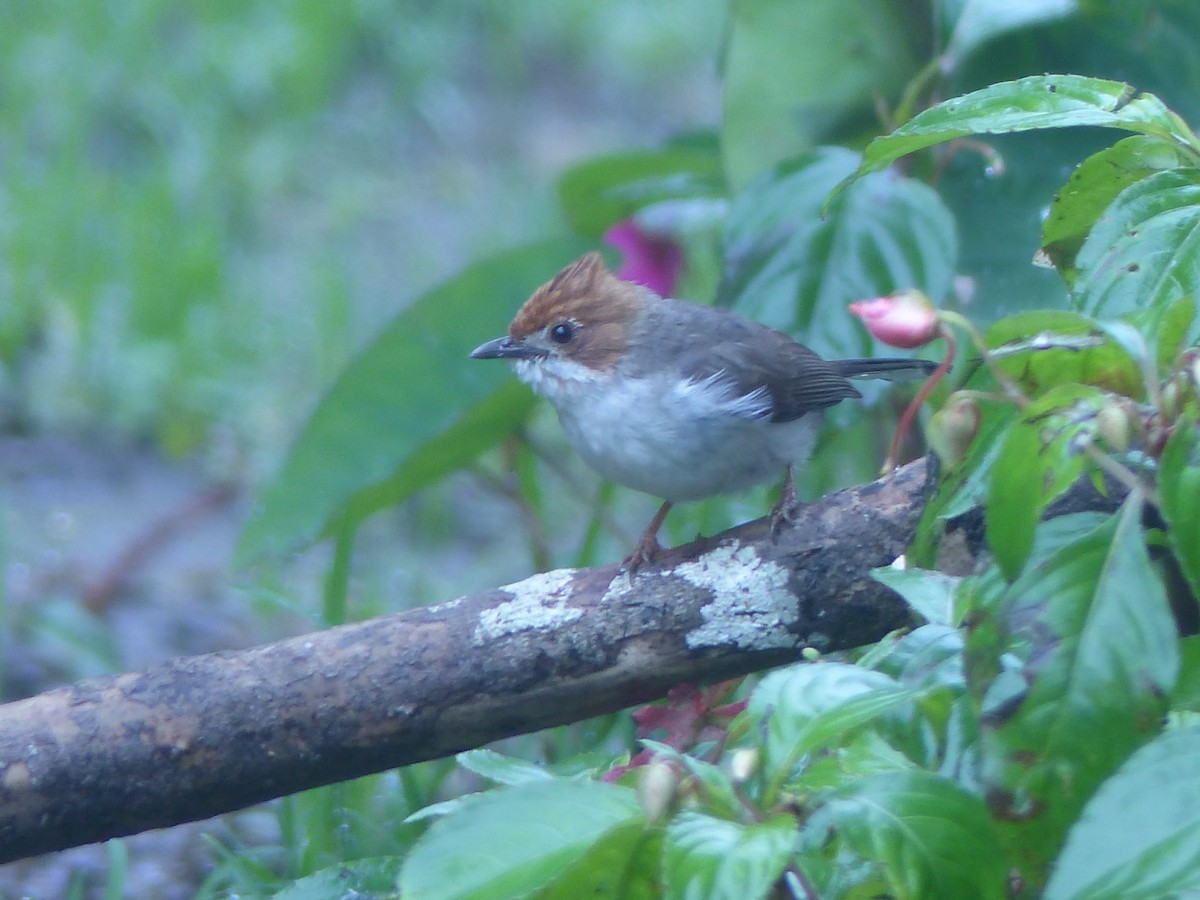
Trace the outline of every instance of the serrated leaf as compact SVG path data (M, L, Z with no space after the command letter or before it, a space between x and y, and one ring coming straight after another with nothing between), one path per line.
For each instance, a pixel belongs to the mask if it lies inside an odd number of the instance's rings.
M833 828L837 840L849 846L858 856L879 865L890 889L888 894L902 900L922 900L933 897L1006 898L1008 868L984 801L954 782L923 771L879 774L856 783L820 808L806 830L820 833Z
M1128 186L1156 172L1185 164L1189 158L1180 148L1157 137L1136 135L1120 140L1115 144L1091 156L1078 166L1055 198L1042 229L1042 249L1070 284L1076 276L1075 259L1088 234L1108 205Z
M1144 396L1142 369L1127 348L1108 333L1108 325L1076 312L1049 310L1037 310L1010 316L996 322L987 332L985 340L1000 368L1030 395L1037 396L1058 385L1076 383L1094 386L1135 398Z
M1162 514L1168 525L1167 536L1175 556L1190 585L1193 595L1200 598L1200 428L1194 416L1184 416L1177 421L1160 458L1158 482Z
M1034 545L1034 531L1045 507L1070 487L1084 471L1086 460L1082 446L1095 430L1095 415L1108 399L1104 392L1084 385L1064 384L1053 389L1025 409L1020 420L1009 430L999 457L993 465L986 507L986 533L989 547L1005 576L1011 580L1019 575Z
M1041 129L1087 126L1111 127L1160 137L1197 154L1200 144L1185 124L1153 94L1137 94L1131 86L1120 82L1075 75L1039 75L1003 82L945 101L918 114L889 135L875 139L867 148L857 175L880 170L905 155L930 146L974 134L1001 134Z
M554 780L555 776L542 767L526 760L506 756L488 748L478 748L458 754L455 758L458 764L469 771L498 784L512 786L534 782Z
M912 609L929 622L937 624L954 624L954 594L960 579L937 571L911 568L902 570L882 566L871 571L872 578L896 591Z
M741 0L731 5L731 20L723 69L723 106L722 149L730 182L739 189L764 170L819 143L837 143L863 128L875 128L879 98L896 98L920 64L915 51L918 42L904 38L924 26L919 17L902 4L878 4L863 0L809 0L801 8L789 0Z
M716 818L697 811L683 811L668 825L664 853L665 897L683 900L754 900L766 897L789 861L797 843L797 826L794 818L787 815L777 815L760 824L747 825Z
M1047 900L1134 900L1182 896L1200 890L1200 729L1192 728L1164 734L1132 755L1096 792L1069 833L1043 897Z
M1076 308L1097 318L1110 318L1137 312L1140 323L1152 326L1181 297L1200 294L1200 169L1180 168L1151 174L1122 191L1097 221L1075 259L1078 272L1073 299Z
M526 391L512 384L508 366L467 359L475 345L506 332L508 321L531 292L587 246L574 240L557 240L512 251L475 265L420 298L400 315L343 371L296 439L277 475L265 487L242 536L238 554L241 560L286 552L318 537L332 522L370 513L383 502L394 502L441 477L511 431L533 402Z
M721 197L724 192L723 176L720 158L715 146L709 149L690 144L670 146L657 151L632 151L592 158L569 169L559 178L557 194L573 231L586 238L597 240L609 226L632 215L638 210L652 203L679 198Z
M403 895L430 900L495 900L524 896L549 885L580 860L607 834L642 819L634 791L622 786L586 781L554 781L489 792L456 813L436 821L414 846L401 871L399 886Z
M844 309L851 301L916 287L936 300L945 296L952 283L957 247L954 221L935 192L920 182L886 173L865 178L840 195L823 217L820 210L833 187L852 171L858 157L841 148L820 148L804 154L755 181L731 203L723 239L725 267L717 303L779 330L802 336L805 343L824 356L868 356L873 345L864 328Z
M798 664L766 675L751 696L745 715L767 725L762 769L770 784L764 802L770 804L775 791L791 776L793 769L802 756L833 745L846 733L875 719L897 706L918 696L918 691L903 686L882 673L843 663Z
M1022 850L1026 878L1036 884L1082 804L1096 786L1116 769L1131 751L1160 730L1167 697L1177 678L1179 659L1175 624L1166 595L1152 568L1141 531L1141 503L1130 498L1118 514L1029 568L1008 590L1003 602L1009 627L1027 643L1022 674L1029 692L985 733L985 775L996 803L1008 796L1014 810L1026 810L1004 826Z
M402 863L402 857L374 857L343 862L316 872L294 882L286 888L274 894L274 900L335 900L347 898L358 900L391 900L398 897L394 890L396 878Z

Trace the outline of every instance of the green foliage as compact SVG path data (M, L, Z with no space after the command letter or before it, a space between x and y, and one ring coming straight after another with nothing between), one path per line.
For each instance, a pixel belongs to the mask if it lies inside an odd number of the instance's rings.
M802 30L794 6L750 1L733 5L721 142L725 181L717 177L711 154L687 145L584 162L561 180L559 194L573 229L592 240L618 219L667 204L728 201L718 242L702 264L721 273L714 300L796 334L824 353L864 354L869 340L838 308L851 299L917 286L943 303L942 325L972 350L955 372L957 397L978 409L978 428L959 462L942 473L909 558L924 568L877 571L927 624L891 636L855 657L807 662L764 675L733 722L689 746L678 729L608 775L624 786L562 778L524 761L474 751L461 764L501 786L419 812L415 821L437 820L407 856L398 884L407 895L511 897L766 897L785 889L795 896L852 897L1160 896L1196 888L1195 787L1187 762L1198 737L1182 724L1200 701L1200 648L1176 623L1194 620L1200 565L1200 430L1197 426L1196 217L1200 208L1200 141L1157 95L1103 78L1023 73L919 110L1005 47L1025 47L1032 71L1057 68L1033 49L1071 23L1111 42L1124 13L1103 4L934 4L934 48L880 36L921 26L912 6L873 19L854 4L816 4ZM938 572L939 549L949 522L982 507L990 557L970 576ZM994 233L964 209L963 153L985 161L1003 213L1020 212ZM1038 154L1013 141L1054 139L1083 125L1091 145L1063 138L1053 151L1077 153L1055 183L1021 176ZM1118 514L1079 513L1043 520L1051 506L1081 481L1125 498ZM1027 267L1040 243L1039 262L1057 284L1030 297L1008 297L988 266ZM870 96L902 123L858 153L851 149L869 127ZM1165 26L1180 47L1200 48L1175 27L1183 13L1171 5ZM1096 147L1097 128L1135 135ZM1003 136L1004 156L975 136Z
M753 897L1162 896L1197 889L1197 732L1186 723L1200 707L1200 644L1178 626L1195 620L1200 581L1200 315L1200 141L1185 122L1200 112L1200 14L1191 0L927 0L905 4L736 0L729 5L721 119L714 131L581 161L558 179L559 235L522 247L523 229L496 229L489 254L407 306L344 368L355 329L345 296L349 277L309 238L286 290L261 298L276 269L243 278L240 253L274 248L261 223L286 220L323 173L298 136L336 100L357 60L414 107L436 56L478 58L480 47L453 30L428 35L384 4L293 4L277 19L259 2L189 13L146 0L119 14L79 6L70 29L58 29L51 4L21 6L19 27L0 29L4 74L0 160L7 227L0 229L0 359L9 381L52 397L61 387L46 365L57 345L89 348L70 383L105 400L115 420L186 450L225 405L243 404L247 433L261 425L252 412L337 376L261 495L241 547L243 559L274 557L326 537L338 540L325 620L343 620L354 538L361 521L472 464L514 497L531 532L548 533L547 473L565 468L531 417L534 399L498 366L469 364L466 353L502 331L527 294L629 216L687 245L690 286L712 287L703 297L792 333L824 354L866 355L874 344L844 303L915 286L934 298L960 348L951 388L979 410L979 427L960 461L942 472L904 569L875 573L912 607L915 626L857 654L782 668L746 689L746 709L693 745L645 739L646 765L603 728L547 766L481 749L458 757L459 770L497 786L462 797L443 787L449 763L292 797L280 805L281 849L222 849L212 888L289 897ZM638 79L610 67L592 24L632 42L604 10L549 3L498 10L461 2L480 34L538 37L632 96ZM815 491L870 474L883 452L872 424L847 407L802 483ZM937 571L949 523L979 507L990 556L966 576ZM593 560L624 498L602 490L581 549L547 539L538 561ZM1125 500L1117 515L1042 516L1081 479ZM496 43L490 65L526 90L554 77ZM719 500L701 512L710 530L759 511ZM639 52L651 73L678 41L646 39ZM112 61L109 51L146 42L162 49ZM245 375L265 353L281 380ZM246 16L269 41L246 44Z

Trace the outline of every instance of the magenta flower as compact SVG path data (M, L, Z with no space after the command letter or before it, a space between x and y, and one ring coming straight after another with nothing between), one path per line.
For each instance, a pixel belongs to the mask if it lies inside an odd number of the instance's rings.
M683 265L683 251L677 242L670 237L648 233L632 219L626 219L610 227L603 236L604 242L620 251L622 256L622 263L616 274L622 279L644 285L663 297L673 297Z

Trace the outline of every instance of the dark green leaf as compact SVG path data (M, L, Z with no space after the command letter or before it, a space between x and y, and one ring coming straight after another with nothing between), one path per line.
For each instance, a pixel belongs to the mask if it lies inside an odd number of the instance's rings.
M1125 188L1155 172L1176 167L1188 163L1188 156L1177 147L1156 137L1136 135L1124 139L1090 157L1078 166L1055 198L1042 229L1042 248L1069 283L1074 281L1076 256L1091 229L1105 209Z
M399 857L378 857L348 861L321 870L294 882L288 887L274 894L274 900L337 900L347 898L358 900L391 900L398 897L395 891L395 883L403 859Z
M712 817L696 811L684 811L668 825L664 853L665 897L683 900L698 898L749 900L767 897L790 859L797 842L797 824L791 815L778 815L760 824L745 825Z
M1083 443L1095 430L1095 415L1107 400L1108 394L1084 385L1066 384L1055 388L1026 408L1019 422L1009 430L999 457L992 468L986 511L986 530L989 547L1006 577L1013 580L1019 574L1034 544L1034 530L1045 507L1073 484L1084 471L1087 460L1082 448Z
M1167 538L1195 597L1200 597L1200 432L1196 417L1184 416L1177 421L1164 449L1160 462L1158 483L1162 513L1168 525Z
M767 740L763 748L762 768L770 783L764 803L772 802L774 791L790 777L797 762L806 754L834 745L843 735L917 696L918 692L903 686L884 674L843 663L798 664L767 675L752 694L745 715L766 725Z
M593 158L570 168L558 181L559 200L573 230L581 236L595 240L610 226L651 203L678 198L721 197L724 193L721 162L715 147L707 149L692 145L668 147L657 151L634 151Z
M899 570L888 567L873 569L871 574L874 579L896 591L912 609L929 622L937 624L955 624L954 596L959 579L934 570L914 569Z
M503 334L512 315L533 290L586 246L575 241L558 240L513 251L474 266L422 297L402 314L342 373L301 432L279 471L261 494L257 508L241 538L240 559L285 552L317 537L331 522L350 514L360 516L436 480L512 430L528 410L528 394L506 382L512 377L506 366L492 361L469 360L468 353L485 340Z
M1200 169L1180 168L1151 174L1121 192L1094 225L1075 261L1079 274L1075 284L1074 301L1076 307L1092 316L1109 318L1137 312L1141 322L1154 324L1181 297L1200 294Z
M1190 635L1180 639L1180 670L1176 685L1171 695L1171 709L1176 710L1185 710L1193 712L1200 712L1200 635Z
M844 309L852 301L916 287L936 300L945 296L952 284L957 243L953 220L934 191L920 182L887 174L866 177L841 194L823 217L820 210L831 189L854 168L857 156L839 148L821 148L804 154L754 182L733 201L726 222L724 238L725 271L717 301L743 315L801 338L823 356L868 356L872 345L864 327Z
M1039 310L1009 316L995 323L987 332L986 341L1001 369L1030 395L1037 396L1058 385L1076 383L1094 386L1135 398L1144 396L1142 370L1127 349L1105 332L1104 325L1078 313L1066 311Z
M732 5L732 19L724 64L722 147L730 183L739 188L770 167L819 143L840 141L864 130L874 134L878 129L877 105L881 98L897 98L906 82L916 72L923 21L903 4L880 4L862 0L809 0L801 6L787 0L740 0Z
M1006 832L1018 850L1026 880L1037 885L1073 819L1093 789L1125 760L1129 753L1158 733L1179 665L1176 629L1167 598L1151 566L1140 526L1142 505L1131 497L1118 515L1032 566L1009 589L1004 600L1006 621L1025 643L1021 675L1028 692L1013 709L995 713L985 736L984 774L994 803L1008 806Z
M877 171L909 153L940 143L974 134L998 134L1050 128L1097 126L1117 128L1156 136L1182 147L1195 158L1200 151L1200 143L1183 122L1151 94L1138 94L1126 83L1074 75L1038 75L992 85L925 110L887 136L875 139L868 147L858 174Z
M527 895L550 884L589 853L605 835L641 820L641 811L633 791L620 786L587 781L553 781L484 793L473 803L435 822L415 845L402 867L399 884L403 896L432 900L496 900Z
M889 894L901 900L924 900L928 898L1006 898L1008 869L984 801L954 782L923 771L879 774L859 781L835 797L814 816L807 830L819 833L833 829L837 840L850 847L855 854L879 866L890 888Z
M1044 895L1047 900L1143 900L1191 895L1200 889L1200 729L1192 728L1166 733L1138 751L1096 792L1071 830Z

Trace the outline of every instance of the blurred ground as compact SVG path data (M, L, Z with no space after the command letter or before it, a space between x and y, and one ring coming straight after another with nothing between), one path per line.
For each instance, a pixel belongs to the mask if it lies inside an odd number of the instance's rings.
M422 4L372 5L372 16L394 32L354 39L369 52L337 71L318 44L290 70L280 62L297 22L274 21L269 3L186 25L220 54L201 65L168 42L151 48L137 21L167 6L158 0L143 0L89 25L68 5L52 5L9 22L0 41L0 67L23 94L0 124L0 253L0 302L21 301L0 316L0 699L12 700L84 677L144 667L171 656L242 647L313 628L329 549L321 546L264 572L231 572L230 557L257 483L274 467L300 423L348 357L408 301L473 259L558 229L552 182L566 165L608 150L652 146L675 129L715 123L719 106L715 66L723 6L614 4L586 12L536 4L507 15L468 1L433 12ZM452 596L470 586L518 577L527 556L514 530L488 526L512 509L462 476L363 529L351 598L356 617ZM126 284L129 246L177 256L191 221L202 244L211 222L186 209L127 244L106 241L124 227L123 197L156 210L136 193L148 170L160 168L175 195L203 196L204 186L182 188L197 171L251 184L220 258L197 265L219 267L223 306L194 303L179 332L148 339L136 332L137 280ZM237 829L251 842L278 840L274 815L253 811L224 822L200 823L0 867L0 897L101 896L115 854L128 854L124 897L190 897L213 863L202 836ZM256 108L289 86L255 79L256 64L272 79L329 76L324 105L255 130ZM244 128L233 173L203 126ZM213 112L207 79L231 77L246 78L230 97L233 113ZM152 304L171 304L183 268L163 268ZM480 546L484 531L509 534L510 545ZM58 161L79 152L86 166L74 175ZM31 171L41 187L23 206ZM150 138L177 118L183 131ZM86 273L65 268L89 260ZM88 174L98 158L104 175Z

